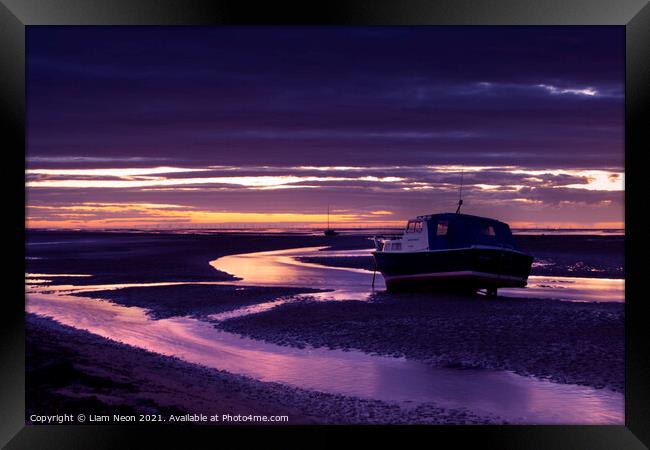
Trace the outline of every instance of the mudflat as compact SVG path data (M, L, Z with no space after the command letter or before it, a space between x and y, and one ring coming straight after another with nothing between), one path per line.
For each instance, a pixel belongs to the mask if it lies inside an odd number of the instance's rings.
M102 290L73 294L146 309L152 320L189 316L230 332L290 347L318 347L348 350L405 358L437 367L507 370L564 384L577 384L619 392L624 390L624 305L620 303L581 303L543 299L466 297L452 294L426 293L400 294L377 292L366 301L316 301L309 296L317 291L309 286L237 286L235 276L216 270L208 262L226 255L304 247L323 247L342 250L368 249L372 244L367 235L327 237L303 234L213 233L209 234L64 232L30 232L27 245L27 272L48 280L48 274L58 275L38 289L63 285L89 286L110 285ZM64 326L50 319L27 314L27 410L38 414L88 409L95 413L194 413L287 414L291 423L500 423L504 420L462 409L452 410L429 403L410 408L377 400L366 400L270 383L193 364L105 339L76 327ZM622 236L517 236L521 247L537 256L534 274L596 277L623 277ZM214 322L209 315L274 301L283 297L287 302L263 312ZM311 263L370 269L367 256L309 257ZM221 283L123 287L111 284L168 283ZM82 273L88 277L57 276Z

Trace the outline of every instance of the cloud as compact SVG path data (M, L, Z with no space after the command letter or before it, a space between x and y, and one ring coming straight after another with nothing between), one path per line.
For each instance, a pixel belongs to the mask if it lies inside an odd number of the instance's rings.
M210 170L206 168L191 168L169 167L153 167L151 168L105 168L83 169L30 169L26 170L26 175L48 175L61 177L66 176L108 177L117 177L125 179L133 179L141 176L167 174L187 172L200 172Z
M281 224L293 226L320 226L328 220L332 223L349 226L369 225L369 223L394 225L398 222L387 222L382 219L370 219L363 214L355 214L336 211L329 215L322 213L281 212L265 213L241 211L213 210L205 210L177 205L130 203L85 203L76 205L48 206L33 205L28 207L27 225L32 228L55 227L76 227L81 225L86 228L152 226L162 224L191 227L192 226L223 224ZM376 211L380 217L391 213L387 211ZM44 211L50 213L44 215Z
M466 96L489 96L493 102L499 102L499 96L504 97L517 97L523 100L541 89L545 92L554 96L562 97L567 95L588 98L615 98L622 99L623 95L621 86L608 83L599 87L591 86L584 86L580 87L572 86L565 86L561 87L556 85L545 83L535 83L537 84L523 83L493 82L482 81L477 83L472 83L457 87L452 90L459 95Z
M532 169L515 166L491 166L423 165L419 166L256 166L247 167L227 166L210 166L202 168L172 167L75 169L27 169L27 187L41 189L176 189L183 190L199 188L272 190L277 189L312 189L317 187L342 188L362 187L383 190L429 190L434 189L444 191L458 189L462 175L465 190L477 189L483 191L518 191L524 187L580 189L596 191L624 191L624 177L622 172L617 170L569 169ZM195 172L203 172L206 176L196 177Z
M544 89L552 94L557 94L561 95L564 94L568 94L591 97L600 96L599 91L591 87L579 88L559 88L555 86L551 85L543 84L538 84L537 86Z
M538 170L513 170L512 173L517 174L524 174L536 176L552 175L554 177L565 177L566 182L555 185L558 187L573 189L582 189L594 191L624 191L624 174L621 172L616 172L601 170L566 170L560 169ZM582 181L578 183L572 183L571 180Z
M78 156L70 155L68 156L62 155L60 156L27 156L27 161L31 163L98 163L109 162L113 163L118 162L146 162L165 161L171 158L157 157L120 157Z
M497 28L435 27L315 28L311 29L275 27L147 29L47 28L28 29L27 87L28 205L61 206L104 203L102 220L128 224L135 217L172 223L183 218L159 213L185 211L302 214L320 214L328 204L372 220L401 220L427 211L445 209L456 203L462 170L467 210L519 221L604 223L622 218L624 122L624 30L614 27ZM86 210L60 210L71 221L78 213L80 227L93 212ZM55 216L56 209L34 209L40 220ZM107 205L117 202L138 206L138 211ZM178 205L184 208L145 208L156 203ZM384 217L375 211L392 211ZM206 216L220 221L226 216Z
M413 130L386 131L358 130L342 130L338 128L330 129L278 130L247 129L235 131L230 130L218 131L212 130L194 134L198 137L248 139L252 138L267 139L297 140L314 139L337 140L343 139L348 140L384 140L388 139L397 140L424 140L447 139L466 139L479 138L480 134L470 130L453 130L437 131Z
M393 176L385 177L370 176L356 177L337 177L282 175L272 176L229 176L185 178L143 177L144 174L167 174L182 171L188 172L207 170L201 169L182 170L169 168L131 169L88 169L84 170L50 169L41 170L35 169L26 171L28 175L50 175L54 178L30 180L26 183L28 188L78 188L82 189L91 188L97 189L102 188L114 189L190 185L233 185L254 188L269 188L307 182L363 181L382 183L402 182L402 178ZM88 179L60 178L67 175L82 175L89 176L94 175L98 177L113 176L120 179Z

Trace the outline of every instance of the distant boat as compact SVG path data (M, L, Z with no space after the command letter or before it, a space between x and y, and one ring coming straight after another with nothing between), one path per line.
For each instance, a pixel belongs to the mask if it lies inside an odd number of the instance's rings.
M460 213L460 201L457 213L445 213L419 216L408 221L402 236L389 239L375 238L375 250L373 254L377 268L383 276L388 290L449 288L472 292L485 289L488 296L495 296L499 287L526 287L533 260L532 256L518 250L509 226L497 220Z
M324 231L323 234L328 237L337 236L339 233L330 227L329 212L330 209L328 204L327 215L327 227Z

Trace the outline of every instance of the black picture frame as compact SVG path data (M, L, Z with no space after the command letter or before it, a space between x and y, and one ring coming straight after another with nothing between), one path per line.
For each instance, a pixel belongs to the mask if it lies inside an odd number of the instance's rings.
M636 198L643 202L643 155L650 147L645 130L650 122L648 118L650 67L650 5L645 0L504 0L498 1L476 0L409 1L361 0L305 2L294 4L278 2L257 3L241 0L109 0L0 0L0 79L2 122L8 126L2 136L5 161L2 177L9 183L5 195L10 205L4 219L8 241L13 244L5 271L10 287L3 298L1 368L0 443L8 448L132 448L135 439L187 448L197 446L197 438L214 445L226 436L236 437L242 446L262 432L271 439L306 439L323 444L333 443L351 429L344 427L262 427L92 426L25 426L24 329L24 260L25 193L24 184L25 149L25 30L27 26L61 25L311 25L624 25L626 32L625 168L626 174L625 212L626 232L626 363L625 426L437 426L415 427L352 427L356 431L384 442L404 444L415 432L432 444L452 441L454 446L467 445L501 448L537 448L642 449L650 445L650 350L641 276L645 267L641 258L645 231L640 221L634 221Z

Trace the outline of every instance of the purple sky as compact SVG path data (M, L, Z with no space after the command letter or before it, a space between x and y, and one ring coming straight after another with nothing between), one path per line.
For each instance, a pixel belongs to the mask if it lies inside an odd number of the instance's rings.
M28 63L28 226L78 227L275 223L309 225L321 222L328 203L332 204L333 220L350 225L401 222L414 215L453 210L462 168L464 172L466 212L491 216L522 226L619 227L623 223L624 27L457 27L289 28L29 27L27 35Z

